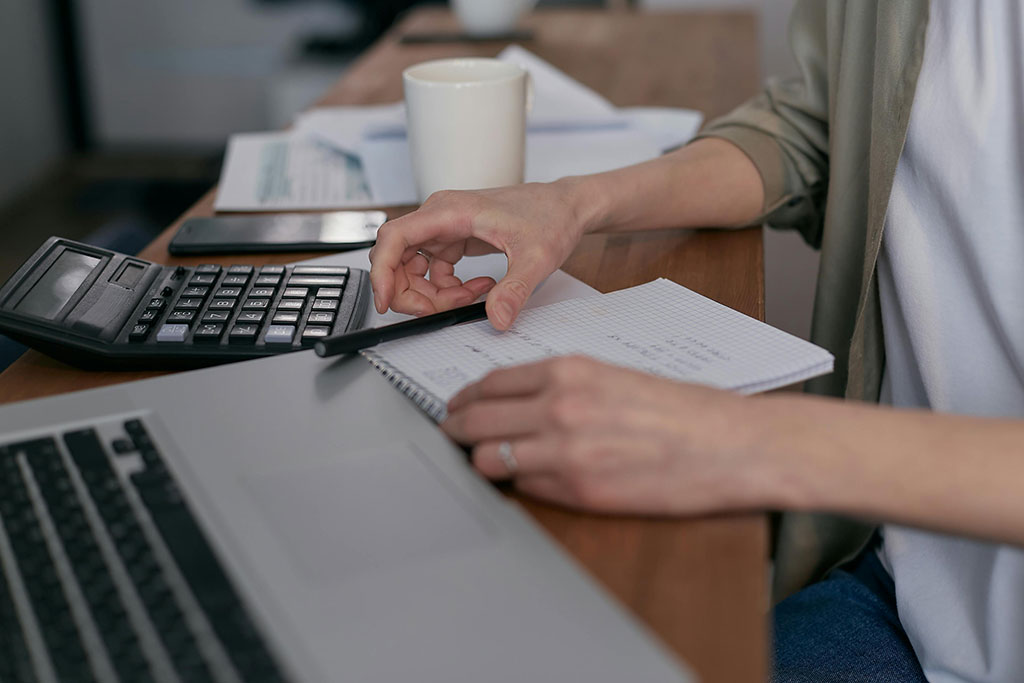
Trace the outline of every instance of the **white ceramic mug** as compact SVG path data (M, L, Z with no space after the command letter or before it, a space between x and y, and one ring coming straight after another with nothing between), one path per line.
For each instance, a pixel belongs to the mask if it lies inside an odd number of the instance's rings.
M494 59L474 58L457 58L425 62L406 69L403 76L408 126L408 136L417 191L421 202L435 191L446 189L478 189L517 184L523 181L525 157L525 131L530 87L527 72L520 66Z
M515 28L521 16L535 5L538 0L451 0L452 7L462 27L468 34L479 36L497 35L510 32Z

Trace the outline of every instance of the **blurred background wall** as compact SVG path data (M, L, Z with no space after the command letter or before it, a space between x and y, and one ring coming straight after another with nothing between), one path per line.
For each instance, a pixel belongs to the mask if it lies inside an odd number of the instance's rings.
M49 234L102 242L127 250L141 247L216 181L225 138L233 132L281 127L336 79L361 49L381 31L402 3L395 0L5 0L0 3L0 89L5 95L0 111L0 278L4 278ZM817 258L795 235L771 232L765 236L768 321L802 336L807 336ZM788 75L794 72L785 37L787 17L794 0L634 0L640 12L709 8L751 8L761 12L762 76ZM561 0L570 4L602 4L602 0Z

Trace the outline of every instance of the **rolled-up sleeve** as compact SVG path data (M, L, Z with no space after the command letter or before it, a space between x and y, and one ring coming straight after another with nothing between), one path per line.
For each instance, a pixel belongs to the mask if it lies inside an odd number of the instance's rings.
M774 227L799 230L809 245L820 247L829 168L829 95L826 57L827 21L827 3L817 0L802 0L794 6L789 29L789 38L800 72L797 78L770 80L762 93L732 112L709 123L697 138L712 137L725 139L740 148L754 163L762 178L765 194L764 210L760 220Z

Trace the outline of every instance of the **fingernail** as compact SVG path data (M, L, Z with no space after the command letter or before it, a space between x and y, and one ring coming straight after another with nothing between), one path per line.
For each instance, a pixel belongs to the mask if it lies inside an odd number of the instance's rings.
M504 327L508 327L511 323L514 316L514 310L512 305L504 300L498 303L498 322Z
M378 296L375 291L373 296L374 300L374 304L375 308L379 314L381 312L380 301L380 300Z

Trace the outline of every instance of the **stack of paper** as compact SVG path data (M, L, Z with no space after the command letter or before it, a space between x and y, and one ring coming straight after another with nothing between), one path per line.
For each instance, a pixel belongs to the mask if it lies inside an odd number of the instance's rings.
M291 132L237 135L230 139L216 206L221 211L325 209L417 204L406 131L404 103L385 105L317 108L299 116ZM703 120L700 112L668 108L615 108L609 101L519 46L510 46L497 58L519 64L530 72L534 97L528 121L525 181L546 182L566 176L606 171L649 159L692 138Z

